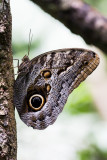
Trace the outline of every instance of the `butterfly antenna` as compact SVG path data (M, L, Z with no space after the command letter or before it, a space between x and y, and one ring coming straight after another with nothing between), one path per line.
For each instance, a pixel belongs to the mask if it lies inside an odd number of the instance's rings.
M32 40L33 36L33 33L31 36L31 28L29 33L29 37L28 50L28 57L30 52Z

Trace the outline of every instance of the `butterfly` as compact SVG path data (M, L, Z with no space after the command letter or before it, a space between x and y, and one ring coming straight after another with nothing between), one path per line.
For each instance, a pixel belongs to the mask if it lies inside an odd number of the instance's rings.
M67 49L61 49L47 52L36 57L31 60L29 60L28 56L24 56L20 65L18 69L18 76L15 82L14 87L14 104L17 109L18 112L21 119L27 126L31 126L35 129L44 129L50 125L54 123L58 116L62 111L69 95L74 89L78 87L81 82L83 81L95 70L99 63L99 59L98 55L94 52L89 50L83 49L69 48Z

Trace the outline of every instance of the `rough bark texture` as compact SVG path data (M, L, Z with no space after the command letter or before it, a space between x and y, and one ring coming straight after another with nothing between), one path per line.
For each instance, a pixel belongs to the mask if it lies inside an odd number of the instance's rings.
M0 0L0 160L16 160L16 126L14 114L13 99L13 81L14 83L12 60L11 41L11 17L9 4L9 0L4 1Z
M81 36L86 42L88 44L97 46L99 48L107 54L107 18L103 16L89 5L85 3L80 0L32 0L32 1L40 6L43 10L47 12L55 18L62 22L63 24L69 28L72 32Z

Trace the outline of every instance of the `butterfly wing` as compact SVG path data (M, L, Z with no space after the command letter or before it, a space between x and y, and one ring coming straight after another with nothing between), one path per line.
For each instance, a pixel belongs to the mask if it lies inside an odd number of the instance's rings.
M51 124L53 124L57 118L60 112L62 111L65 104L69 95L82 81L86 79L88 75L92 73L98 65L99 63L99 58L96 53L93 52L88 50L80 49L61 49L59 50L51 51L43 54L31 60L23 61L19 68L19 74L15 82L14 89L14 103L19 113L20 117L27 125L32 127L36 129L44 129Z

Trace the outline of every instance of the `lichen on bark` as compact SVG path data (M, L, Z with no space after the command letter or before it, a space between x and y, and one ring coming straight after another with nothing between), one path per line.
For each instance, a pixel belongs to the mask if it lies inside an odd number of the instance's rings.
M13 89L14 77L13 66L12 61L13 61L12 57L11 42L11 31L12 25L10 9L10 1L8 0L0 0L0 160L16 160L16 148L17 150L16 143L16 126L14 114L13 99Z

